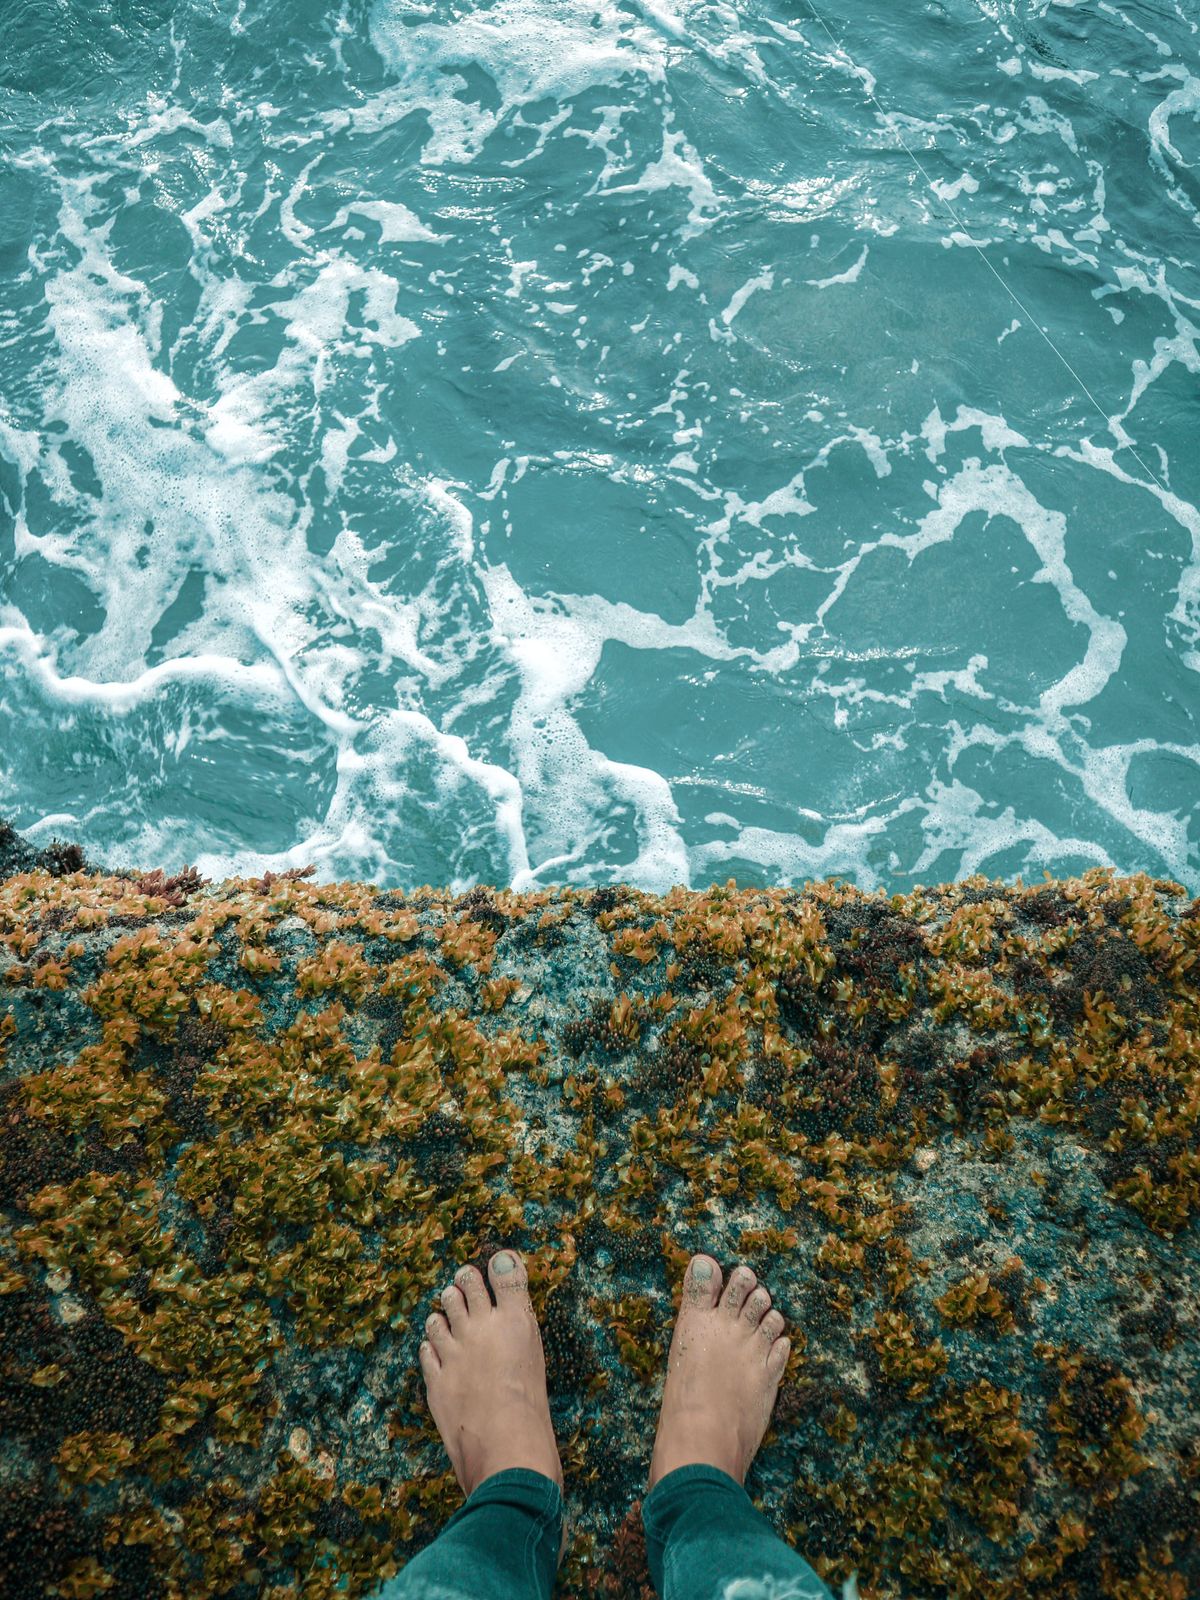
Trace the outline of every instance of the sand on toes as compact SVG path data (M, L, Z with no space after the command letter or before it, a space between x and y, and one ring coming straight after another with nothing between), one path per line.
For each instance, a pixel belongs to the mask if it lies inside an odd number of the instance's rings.
M536 1317L530 1300L526 1267L517 1252L508 1248L493 1254L486 1269L495 1304L481 1273L473 1266L462 1267L442 1294L442 1311L429 1315L419 1357L430 1409L465 1495L494 1473L516 1467L530 1468L554 1479L562 1488L563 1475L549 1411L544 1354Z
M766 1430L791 1346L784 1334L785 1318L771 1307L771 1296L750 1268L739 1264L722 1292L722 1270L712 1257L698 1254L689 1263L668 1358L667 1375L647 1487L682 1465L697 1463L714 1465L742 1483Z

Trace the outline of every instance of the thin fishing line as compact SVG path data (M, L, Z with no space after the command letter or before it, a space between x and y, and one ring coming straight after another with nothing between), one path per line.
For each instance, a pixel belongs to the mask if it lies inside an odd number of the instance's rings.
M969 229L948 200L938 193L929 174L920 160L891 121L891 114L885 110L873 89L867 88L867 94L881 116L888 121L901 145L939 202L955 223L961 233L1013 301L1021 310L1073 378L1111 432L1111 419L1076 369L981 247L971 236ZM824 31L836 50L847 60L852 60L844 44L833 32L811 0L804 0L814 18ZM1165 496L1170 492L1131 444L1117 447L1128 449L1143 470Z

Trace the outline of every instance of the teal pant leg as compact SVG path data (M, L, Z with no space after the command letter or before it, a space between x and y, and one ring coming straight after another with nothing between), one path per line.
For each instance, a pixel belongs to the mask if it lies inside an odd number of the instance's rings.
M664 1476L644 1498L642 1510L648 1562L653 1583L662 1600L831 1600L830 1591L805 1560L776 1533L733 1477L710 1465L690 1463Z
M558 1564L564 1503L556 1481L531 1469L515 1468L496 1473L482 1482L447 1522L435 1540L412 1559L377 1595L375 1600L550 1600Z

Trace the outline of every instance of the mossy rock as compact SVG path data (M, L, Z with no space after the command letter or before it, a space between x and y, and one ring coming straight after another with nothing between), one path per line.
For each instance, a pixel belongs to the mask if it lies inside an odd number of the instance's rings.
M862 1596L1180 1600L1200 1591L1200 992L1200 908L1174 883L1102 872L1026 888L973 880L888 898L827 881L800 892L720 888L655 897L632 889L391 893L285 875L207 885L194 874L102 875L71 854L32 855L6 834L0 896L0 1589L17 1596L351 1596L365 1594L429 1541L460 1498L423 1402L415 1355L425 1314L456 1266L510 1241L525 1251L545 1338L572 1522L563 1596L637 1597L648 1584L637 1518L674 1302L691 1251L754 1265L792 1325L794 1355L748 1488L832 1585L856 1573Z

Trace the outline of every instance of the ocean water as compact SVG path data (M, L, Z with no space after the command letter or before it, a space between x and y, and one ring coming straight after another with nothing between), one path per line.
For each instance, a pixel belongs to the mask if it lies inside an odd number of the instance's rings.
M37 839L78 837L100 861L243 872L300 863L389 883L789 883L832 873L895 889L982 871L1011 879L1107 864L1200 885L1200 18L1192 0L754 0L738 5L682 0L342 0L4 0L0 109L0 811Z

